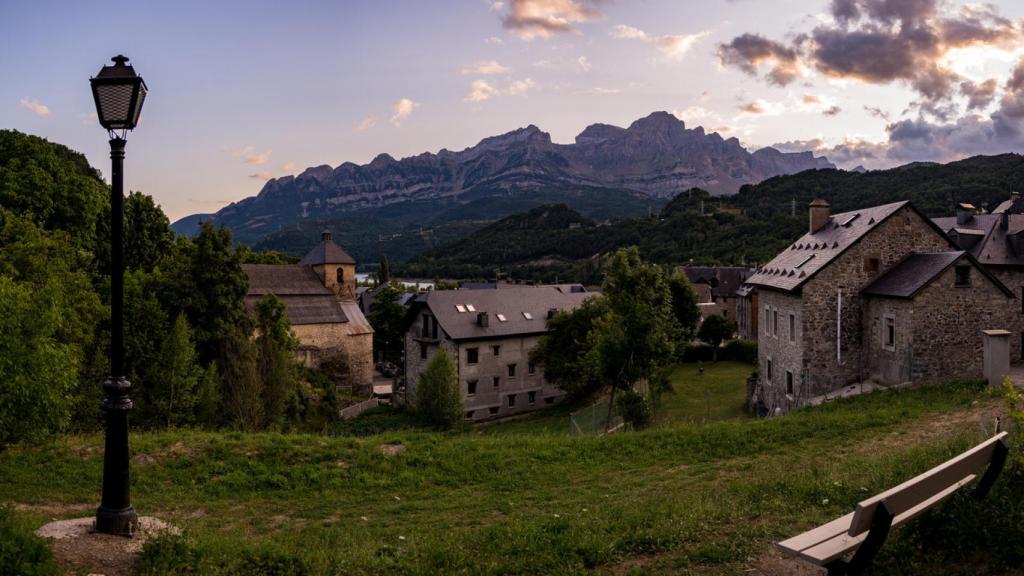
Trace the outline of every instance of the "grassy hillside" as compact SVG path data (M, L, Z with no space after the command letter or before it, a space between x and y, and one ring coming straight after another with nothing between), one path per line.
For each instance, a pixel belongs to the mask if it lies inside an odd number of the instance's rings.
M954 384L911 391L883 393L838 402L777 419L680 426L594 438L536 435L395 433L365 438L171 431L133 435L133 493L138 511L167 519L187 530L184 540L147 549L144 560L148 573L381 574L743 574L773 566L793 569L771 552L770 542L844 513L866 495L887 488L953 455L978 438L978 418L995 403L977 384ZM1020 524L1024 517L1013 491L1021 488L1020 474L1006 474L989 504L956 497L944 510L897 532L882 561L883 574L1003 574L1023 549ZM40 446L15 446L0 453L0 499L17 507L19 517L39 524L51 518L89 515L94 510L101 474L101 436L66 437ZM1001 546L991 549L988 528L974 533L976 524L1000 531ZM938 529L950 523L949 514L973 530ZM391 456L382 447L400 445L405 449Z
M888 170L860 173L831 170L806 171L795 175L775 177L756 185L742 187L737 195L717 198L697 189L679 194L655 216L642 216L618 220L606 226L570 229L529 226L510 228L505 223L530 217L530 213L513 216L478 231L463 239L435 247L401 268L401 272L416 275L460 277L489 277L499 268L523 279L594 282L600 256L623 246L637 245L645 259L668 264L752 264L765 262L807 230L806 206L812 199L821 197L831 202L834 213L908 199L929 216L951 215L956 203L965 201L991 209L1015 190L1024 190L1024 157L1014 154L981 156L947 164L917 164Z

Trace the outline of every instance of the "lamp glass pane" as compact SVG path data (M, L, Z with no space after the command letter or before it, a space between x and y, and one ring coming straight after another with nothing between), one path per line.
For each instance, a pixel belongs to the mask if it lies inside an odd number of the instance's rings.
M138 124L139 118L141 114L141 111L147 92L145 85L140 81L138 85L138 91L139 91L137 103L133 112L133 117L131 123L133 127Z
M96 92L98 97L100 120L114 129L130 127L131 117L131 102L134 86L130 83L123 84L105 84L96 86Z

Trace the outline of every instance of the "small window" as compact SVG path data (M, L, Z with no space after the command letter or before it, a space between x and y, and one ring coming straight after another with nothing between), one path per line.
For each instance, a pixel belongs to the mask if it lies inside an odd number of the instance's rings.
M511 379L512 378L516 376L516 365L517 364L513 363L507 366L508 375Z
M773 367L771 359L766 359L766 378L768 382L772 382L772 369Z
M467 312L466 306L465 306L461 304L456 304L455 307L458 313L463 313Z
M965 287L970 285L970 273L971 271L970 266L955 266L955 285L958 287Z
M473 418L474 412L475 411L467 411L465 414L465 419L469 420Z
M532 391L528 392L528 401L531 405L536 403L536 391Z
M492 354L495 356L500 356L500 345L493 345L495 346L491 346L492 350Z
M884 317L883 338L883 346L889 350L895 350L895 317Z
M1021 289L1021 313L1024 314L1024 286L1022 286Z
M467 352L467 364L477 364L479 360L479 352L478 348L469 348L465 351Z
M515 407L516 403L516 396L515 394L511 394L507 396L508 407L511 408Z
M864 271L870 274L876 274L879 269L879 258L866 258L864 261Z
M792 371L786 370L786 394L792 395L794 391L794 377Z
M495 315L500 322L505 322L508 320L507 319L503 314L499 313Z
M431 317L431 338L436 340L438 337L438 322L436 317Z
M779 329L778 323L779 315L777 310L773 310L772 317L772 332L773 336L778 336L778 327Z
M426 338L429 336L429 330L430 316L427 314L423 314L422 318L421 337Z
M466 304L465 307L467 311L471 312L475 312L476 310L473 304Z
M769 308L767 305L765 308L764 322L765 330L765 335L770 335L771 331L770 330L770 313Z
M528 374L530 375L534 375L536 371L536 367L534 363L532 363L532 362L528 364Z
M472 396L476 394L478 380L468 380L467 383L467 395Z
M795 342L796 338L795 339L796 334L795 315L793 314L789 314L789 338L790 342Z
M500 377L496 376L495 375L492 379L493 387L496 389L500 387Z
M338 284L342 284L345 282L344 269L340 267L336 269L336 281Z
M489 414L494 415L498 414L499 407L495 406L489 408Z
M533 318L532 314L529 312L525 312L525 310L522 314L526 320L532 320Z
M422 359L426 359L428 354L428 348L426 344L422 343L420 343L420 358Z

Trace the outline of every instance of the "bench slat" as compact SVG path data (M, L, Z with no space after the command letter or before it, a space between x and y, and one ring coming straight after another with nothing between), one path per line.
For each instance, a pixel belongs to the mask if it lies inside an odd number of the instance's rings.
M855 513L851 512L850 513L813 529L776 544L778 548L785 552L796 555L806 549L844 533L848 530L853 517Z
M857 536L869 530L877 505L884 500L890 508L898 517L904 512L915 508L921 503L930 499L932 495L945 491L947 487L968 475L972 474L990 462L996 445L1008 433L1002 432L969 450L897 486L861 502L856 507L848 532L848 536Z
M845 532L831 539L797 552L800 557L817 565L824 565L859 547L867 536L868 531L862 531L854 537ZM976 478L976 474L970 474L965 477L895 517L893 521L893 527L903 524L953 495L956 491Z

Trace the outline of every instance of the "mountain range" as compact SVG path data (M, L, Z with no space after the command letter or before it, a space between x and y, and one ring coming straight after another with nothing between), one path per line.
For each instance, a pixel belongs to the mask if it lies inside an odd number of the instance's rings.
M723 139L718 133L706 133L700 126L689 130L681 120L666 112L654 112L624 128L607 124L591 124L569 144L553 143L549 134L532 125L482 140L475 146L463 150L421 154L397 160L383 153L364 166L346 162L334 168L324 165L308 168L299 175L268 180L258 195L233 203L212 215L191 215L173 225L177 232L191 235L202 220L230 225L239 241L253 243L269 234L302 222L323 221L361 215L377 217L407 224L430 225L459 221L495 219L542 205L560 201L590 217L599 220L645 213L662 205L679 192L696 186L717 195L735 193L742 185L810 169L835 168L825 157L815 157L811 152L785 153L769 147L750 153L734 138Z

